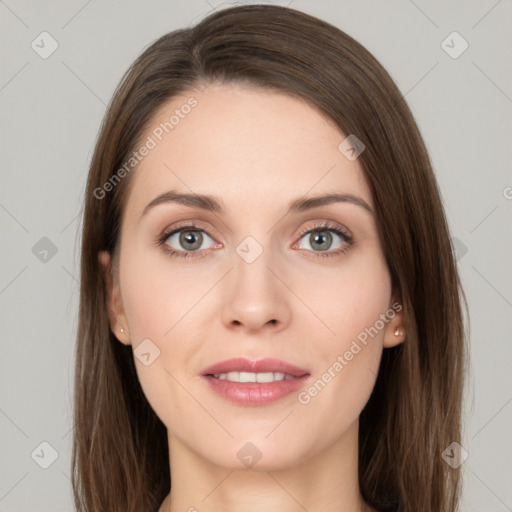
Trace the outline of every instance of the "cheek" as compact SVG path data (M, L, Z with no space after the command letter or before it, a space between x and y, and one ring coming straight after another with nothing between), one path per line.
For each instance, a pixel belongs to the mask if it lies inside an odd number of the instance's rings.
M189 300L194 293L184 294L182 288L185 283L179 276L171 281L160 263L153 258L151 254L135 251L121 261L120 276L124 310L129 330L137 375L144 394L154 411L164 424L169 425L176 416L176 410L183 410L193 406L187 394L179 385L183 380L179 370L188 358L192 345L189 340L181 336L183 327L192 316L187 316L187 312L190 308ZM142 354L150 353L145 362Z
M364 339L364 333L376 323L389 306L391 294L391 282L388 268L380 251L374 250L349 258L338 266L327 269L320 267L309 269L307 282L301 278L300 291L310 309L314 311L318 319L316 325L322 354L332 360L333 353L347 350L355 339L359 336ZM379 345L384 333L383 325L379 322L378 326L379 333L372 338L378 342L373 345Z
M338 273L333 273L323 296L317 293L316 304L318 311L322 311L321 318L336 334L329 333L326 329L326 334L316 338L315 356L318 363L315 369L315 377L297 398L306 419L312 425L320 419L325 426L326 437L334 436L358 418L374 387L382 352L385 327L389 321L389 305L391 293L391 284L388 270L383 259L374 258L370 265L369 262L353 265Z
M136 369L144 394L159 417L165 422L173 404L191 406L190 399L178 383L184 381L183 373L187 370L187 378L194 374L184 363L194 357L198 350L201 338L207 330L202 324L201 306L207 301L200 301L205 292L205 284L198 285L197 272L171 270L169 262L155 251L134 250L129 254L125 254L120 263L121 290L124 310L130 334ZM150 363L146 366L138 354L148 352Z
M121 261L121 288L124 309L132 338L132 344L136 345L146 338L150 338L160 347L164 338L168 337L173 328L190 308L189 304L199 292L196 287L192 286L192 281L188 281L179 273L174 273L170 280L169 268L165 266L165 259L149 251L135 251Z

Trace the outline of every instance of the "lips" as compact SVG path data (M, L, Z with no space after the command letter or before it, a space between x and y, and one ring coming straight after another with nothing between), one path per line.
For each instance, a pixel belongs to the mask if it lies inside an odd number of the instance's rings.
M300 368L284 361L272 358L267 358L256 361L243 358L234 358L217 363L205 369L202 374L204 376L212 376L232 372L270 373L280 373L297 378L309 375L308 370Z
M206 368L201 375L203 381L210 389L223 398L240 406L263 406L284 398L301 389L310 378L310 372L306 369L301 368L281 360L270 358L263 359L256 361L243 358L236 358L223 361Z

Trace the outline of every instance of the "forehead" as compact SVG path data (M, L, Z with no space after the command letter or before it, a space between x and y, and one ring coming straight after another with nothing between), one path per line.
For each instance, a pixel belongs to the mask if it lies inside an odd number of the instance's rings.
M203 193L222 197L224 204L247 209L285 204L299 196L329 192L351 193L360 196L371 205L371 196L358 160L351 161L340 151L339 146L346 137L328 118L304 101L282 93L236 85L213 85L202 91L192 90L168 101L156 112L141 140L149 146L153 146L141 160L134 172L128 205L130 210L140 212L153 197L167 190L178 190L189 193Z

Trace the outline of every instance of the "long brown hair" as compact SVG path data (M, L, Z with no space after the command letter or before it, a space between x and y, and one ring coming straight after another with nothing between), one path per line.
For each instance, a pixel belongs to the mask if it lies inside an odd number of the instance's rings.
M137 378L131 347L121 344L110 331L107 309L107 288L97 256L102 249L116 254L124 203L131 176L127 175L106 192L104 185L120 169L137 144L158 108L175 96L210 83L242 83L282 92L307 101L334 122L343 134L355 134L367 148L358 158L372 192L381 243L386 257L394 289L403 304L407 337L403 344L384 350L375 389L360 417L359 454L359 480L362 497L377 510L407 512L455 512L460 494L460 469L453 469L440 456L446 447L461 438L461 406L467 354L462 308L465 301L459 280L443 206L425 145L407 104L387 72L365 48L338 28L294 9L268 5L246 5L215 12L195 26L166 34L146 49L125 74L112 99L102 125L90 167L85 198L82 239L80 310L76 352L72 480L77 511L140 512L156 511L171 488L166 428L147 402Z

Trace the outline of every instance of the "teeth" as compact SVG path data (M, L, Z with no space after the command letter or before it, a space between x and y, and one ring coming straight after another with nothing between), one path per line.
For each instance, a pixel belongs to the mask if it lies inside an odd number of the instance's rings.
M228 373L214 374L214 377L223 380L228 380L234 382L238 382L243 383L252 382L265 383L284 380L289 380L294 378L293 376L289 375L279 372L266 372L262 373L244 372L226 372Z

